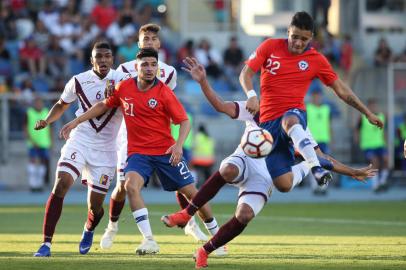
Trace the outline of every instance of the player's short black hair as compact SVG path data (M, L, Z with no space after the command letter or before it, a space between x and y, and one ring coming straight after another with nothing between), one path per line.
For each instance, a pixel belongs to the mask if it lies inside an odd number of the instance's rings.
M145 57L153 57L157 59L158 61L158 53L155 49L151 48L143 48L137 53L136 58L137 59L141 59Z
M307 30L313 32L314 32L314 23L313 19L311 15L304 11L299 11L301 12L296 12L292 18L290 25L290 26L294 26L302 30Z
M98 41L94 43L92 50L97 49L105 49L112 50L109 42L105 41Z

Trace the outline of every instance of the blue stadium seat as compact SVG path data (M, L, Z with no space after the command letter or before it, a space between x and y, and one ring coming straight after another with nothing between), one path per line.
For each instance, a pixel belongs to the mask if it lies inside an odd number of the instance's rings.
M12 67L11 63L7 60L3 59L0 58L0 75L2 75L6 77L10 77L12 72Z
M224 93L229 94L231 92L231 88L229 84L225 81L220 79L216 80L213 80L211 84L212 84L212 88L218 93Z
M184 88L184 92L185 90L186 95L201 95L200 85L195 81L194 80L186 79L183 86Z
M205 115L209 117L216 117L220 115L211 105L206 102L202 102L200 105L200 112Z
M39 77L35 77L37 78L33 78L32 81L33 88L34 88L36 92L41 93L45 93L49 92L49 87L50 89L48 82L47 83L46 79Z

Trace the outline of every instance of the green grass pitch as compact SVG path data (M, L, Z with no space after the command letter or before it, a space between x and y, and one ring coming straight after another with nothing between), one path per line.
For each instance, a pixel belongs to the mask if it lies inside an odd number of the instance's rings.
M406 202L349 202L343 203L300 204L268 204L263 211L246 229L241 236L235 239L228 245L229 255L225 257L209 256L209 269L255 270L260 269L347 269L406 269ZM177 210L176 205L149 205L150 217L153 231L161 250L160 254L151 256L136 256L134 250L142 238L129 212L128 206L124 209L115 244L111 250L101 250L98 245L108 219L107 213L96 230L94 246L86 256L78 254L78 244L87 214L86 205L73 206L67 205L64 209L55 234L51 258L33 258L32 254L37 250L42 239L41 231L44 208L40 206L0 206L0 269L21 269L56 270L71 269L75 270L104 269L142 269L177 270L194 268L192 254L199 245L191 238L184 235L180 229L172 229L164 227L159 220L162 214ZM235 206L230 204L213 205L214 212L220 224L226 222L233 214Z

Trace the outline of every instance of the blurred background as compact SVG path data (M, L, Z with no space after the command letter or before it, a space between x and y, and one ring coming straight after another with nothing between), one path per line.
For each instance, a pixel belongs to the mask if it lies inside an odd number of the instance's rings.
M42 146L48 153L35 160L30 157L30 135L36 136L29 127L29 114L32 109L46 112L59 97L70 77L90 68L90 47L97 39L108 39L114 47L115 65L134 59L138 49L138 28L144 24L152 22L162 26L160 34L161 41L160 60L175 67L178 72L178 84L175 90L193 120L193 133L189 147L193 154L192 163L201 185L207 174L216 169L222 159L232 153L239 141L245 126L214 111L201 94L199 86L180 69L183 57L194 56L205 66L213 87L225 100L246 100L237 78L245 60L266 37L286 38L287 27L294 12L302 10L310 12L318 24L312 45L328 58L341 78L349 84L357 95L385 117L386 126L383 133L387 154L379 164L381 171L390 173L387 181L379 188L370 184L360 184L346 177L336 175L331 190L368 190L371 194L385 192L387 188L406 191L406 162L403 156L403 142L406 138L406 0L171 0L2 0L0 10L0 191L18 190L48 193L53 184L55 166L64 142L56 136L62 125L74 117L75 108L66 113L61 120L53 124L49 134L41 134L47 143ZM326 151L340 161L357 167L368 164L359 137L373 135L362 127L359 113L339 100L333 93L316 79L311 86L306 100L315 114L309 119L309 125L313 124L313 133L326 134L315 139L327 147ZM42 167L46 174L40 182L29 181ZM199 163L203 154L211 160L208 165ZM312 180L304 182L303 186L311 186ZM257 79L255 88L259 93L259 83ZM315 194L326 194L322 191L314 190ZM317 110L321 105L328 109ZM319 117L327 121L318 121Z

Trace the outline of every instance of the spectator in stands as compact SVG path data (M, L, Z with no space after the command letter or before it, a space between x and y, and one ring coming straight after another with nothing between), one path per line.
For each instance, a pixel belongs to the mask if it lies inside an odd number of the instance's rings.
M91 15L94 21L97 25L103 32L107 30L107 29L117 18L118 14L116 10L112 4L111 6L110 0L100 0L98 4L93 8Z
M379 67L382 66L387 66L392 60L392 51L389 46L386 40L387 39L382 38L379 40L378 47L377 49L376 49L374 58L375 62L375 66Z
M153 14L153 6L149 4L145 4L145 5L140 6L140 8L137 8L137 13L136 18L138 26L139 25L144 25L151 22Z
M46 54L48 66L48 70L51 76L55 77L60 76L62 75L66 77L68 76L70 71L69 70L68 59L67 55L60 45L59 37L52 35L50 38L48 49L46 50Z
M57 24L59 19L59 13L54 6L53 1L51 0L46 0L43 8L38 14L38 19L42 21L47 29L49 30L51 29L53 25Z
M136 36L135 34L127 37L125 43L119 46L117 53L119 63L122 63L130 61L135 59L139 49L138 45L136 41Z
M341 46L341 51L340 66L343 70L345 72L344 77L345 80L348 81L350 72L352 65L353 49L351 41L351 36L349 35L345 35L343 44Z
M200 42L199 46L195 53L196 58L205 68L208 76L210 76L217 79L218 78L222 75L222 70L220 69L221 57L219 52L215 49L211 47L211 45L207 39L202 39Z
M191 58L195 57L195 53L194 42L192 39L190 39L186 41L182 47L180 47L177 53L177 61L176 65L177 69L181 70L180 67L183 66L183 62L182 62L186 57L190 57Z
M322 92L319 90L315 90L311 92L311 102L306 104L306 108L308 123L308 127L315 141L316 141L322 152L329 155L330 153L329 146L331 139L331 127L330 122L331 116L330 107L322 102ZM327 190L327 185L321 186L318 185L312 174L309 174L309 178L311 179L311 185L314 195L322 195L326 194Z
M315 22L321 24L319 25L325 28L326 28L328 24L328 11L330 7L331 3L331 0L312 0L311 4L312 12L312 18L313 16ZM321 17L322 15L321 22L320 21L318 18L320 14L319 12L321 12Z
M119 11L120 17L121 17L124 24L132 24L135 26L137 15L136 11L134 7L134 1L130 0L124 0L122 8ZM139 26L136 27L139 28Z
M40 49L44 52L45 52L48 46L48 43L50 38L50 34L48 30L45 26L42 20L37 20L35 24L35 30L33 34L33 37L37 44Z
M395 62L400 62L405 63L406 61L406 46L401 53L402 54L400 54L395 58Z
M373 165L373 168L379 169L379 174L378 174L372 178L373 192L387 191L387 178L389 173L388 168L388 154L386 148L385 131L369 123L369 122L365 116L362 116L359 120L356 130L354 138L359 145L361 149L364 153L367 160L369 162ZM384 113L380 112L378 106L377 102L374 98L369 99L367 104L369 109L375 114L376 114L381 121L385 124L385 117Z
M396 151L398 159L400 156L401 163L400 161L401 169L406 172L406 161L403 157L405 154L405 148L406 144L403 143L406 142L406 112L403 117L403 121L398 127L396 132L397 134L398 146Z
M10 8L7 5L7 3L8 2L4 1L0 3L2 6L0 10L0 35L6 39L7 40L16 40L17 38L16 20L17 18Z
M85 49L87 52L88 46L89 48L91 44L96 38L100 33L100 29L97 26L97 25L93 23L90 17L86 16L85 15L81 21L81 25L80 30L78 34L77 41L77 47L83 52Z
M79 35L80 31L80 26L73 24L67 12L67 10L63 10L60 15L58 22L51 26L50 30L51 34L59 37L60 47L69 55L73 55L76 51L76 47L73 41Z
M215 163L215 143L208 133L205 125L201 124L199 127L194 140L192 163L198 175L198 181L199 181L198 186L202 184L211 176L212 172L212 168ZM200 179L204 180L202 181Z
M43 100L39 97L35 97L34 104L33 106L28 108L27 111L24 128L29 152L29 162L27 167L29 187L32 192L37 192L42 191L44 187L44 183L48 182L45 178L49 162L49 152L52 142L50 127L47 127L39 131L35 131L34 129L36 121L43 119L48 115L48 109L44 107Z
M243 51L239 46L237 38L234 36L230 38L229 45L225 50L223 56L224 68L224 72L227 80L234 90L237 90L239 87L238 78L243 65L244 56Z
M0 76L10 77L12 74L11 57L10 53L9 52L6 48L5 45L5 41L4 39L0 37Z
M125 43L129 36L134 36L137 32L136 28L135 28L133 23L127 21L125 17L122 15L120 15L118 20L112 23L108 28L106 34L109 39L113 42L114 46L118 47L124 43Z
M29 71L32 76L36 76L39 75L44 76L46 67L46 59L42 50L38 46L36 42L32 36L25 40L24 45L20 50L20 63L22 70Z

